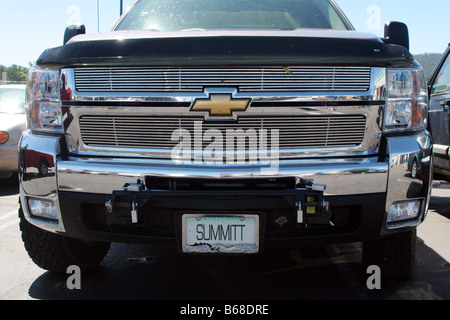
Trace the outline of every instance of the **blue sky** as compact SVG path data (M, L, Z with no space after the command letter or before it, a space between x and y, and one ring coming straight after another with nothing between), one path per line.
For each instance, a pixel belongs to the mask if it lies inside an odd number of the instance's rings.
M108 32L119 18L119 0L99 0L100 14L100 24L97 19L97 0L0 0L0 37L2 45L0 51L0 65L9 66L13 64L28 66L29 62L36 61L40 54L47 48L61 46L65 27L73 22L81 22L86 25L88 33ZM449 22L450 0L432 0L428 2L420 0L336 0L358 31L371 32L383 37L384 23L391 20L406 22L410 32L411 51L415 54L430 52L435 53L442 53L450 41L450 26ZM134 0L124 0L125 7L130 6Z

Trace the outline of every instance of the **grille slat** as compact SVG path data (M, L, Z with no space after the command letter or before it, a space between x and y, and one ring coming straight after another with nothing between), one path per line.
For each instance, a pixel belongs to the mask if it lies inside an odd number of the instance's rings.
M227 68L219 69L162 68L161 68L118 68L75 68L75 82L77 92L202 92L205 87L212 86L218 87L222 86L235 87L241 92L280 91L290 92L294 91L303 92L307 91L322 92L366 91L370 88L371 68L367 67L292 67L288 69L281 67L248 68L236 69Z
M364 115L328 116L297 116L288 118L280 117L266 117L262 118L240 117L237 122L227 123L217 123L205 121L201 118L188 117L184 118L160 117L145 116L141 117L125 116L98 116L84 115L79 118L81 137L85 145L91 147L106 147L152 149L173 149L179 142L171 140L173 132L178 129L187 129L193 137L194 131L194 123L200 121L202 125L202 132L203 136L208 129L218 129L222 133L225 144L227 129L241 129L245 132L250 129L254 129L259 138L259 129L266 129L270 138L270 130L279 129L279 150L287 149L357 147L363 142L366 129L366 119ZM212 141L203 141L203 148L209 145ZM249 139L245 139L247 150L249 147Z

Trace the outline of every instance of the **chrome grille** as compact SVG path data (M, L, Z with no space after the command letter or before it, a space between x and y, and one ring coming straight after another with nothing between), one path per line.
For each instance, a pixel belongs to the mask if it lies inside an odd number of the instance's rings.
M333 92L356 91L366 91L370 88L371 68L367 67L290 67L238 68L206 69L184 68L116 68L75 68L75 83L77 92L203 92L205 87L219 87L224 86L237 88L242 92Z
M202 125L202 136L209 129L219 129L225 138L227 129L243 129L245 133L250 129L254 129L259 135L259 129L267 129L269 134L272 129L279 129L279 149L303 149L326 148L355 147L360 145L364 139L366 128L366 117L362 115L328 116L258 117L241 117L236 121L228 122L222 121L218 122L204 121L202 117L117 116L84 115L79 118L79 122L82 140L85 145L91 147L131 148L148 149L172 149L180 142L171 140L173 132L178 129L187 129L194 138L194 127L199 121ZM212 143L203 141L203 148Z

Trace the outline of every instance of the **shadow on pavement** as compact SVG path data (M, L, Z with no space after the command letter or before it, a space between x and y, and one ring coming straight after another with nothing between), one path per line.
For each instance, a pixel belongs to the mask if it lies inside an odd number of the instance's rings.
M450 198L448 197L444 197L432 196L430 200L430 203L429 208L439 214L449 219L450 219Z
M16 176L11 177L13 178L4 179L0 179L0 196L6 196L18 194L19 190L19 184L18 177Z
M82 276L82 289L78 291L71 291L66 288L65 282L68 276L46 273L37 279L29 289L30 297L41 299L135 299L166 300L198 300L283 299L316 299L320 297L327 299L352 298L342 277L335 277L335 272L329 272L330 266L325 264L303 269L292 260L288 251L267 254L256 257L184 257L174 250L132 245L114 244L112 250L100 267L91 273ZM312 255L325 255L316 250Z
M173 250L137 245L113 244L111 252L100 266L90 273L82 274L81 290L70 290L65 286L69 275L48 272L36 279L29 289L29 295L35 299L118 300L165 300L169 301L218 300L250 300L263 301L280 300L285 301L308 300L429 300L450 299L450 265L419 239L417 267L412 278L408 280L382 279L381 290L368 290L366 284L368 275L362 270L359 259L361 244L294 249L277 252L270 252L260 256L248 257L186 257Z
M449 219L450 219L450 197L444 196L446 190L450 189L450 183L443 181L439 180L435 180L433 183L433 190L430 202L429 208L439 214Z

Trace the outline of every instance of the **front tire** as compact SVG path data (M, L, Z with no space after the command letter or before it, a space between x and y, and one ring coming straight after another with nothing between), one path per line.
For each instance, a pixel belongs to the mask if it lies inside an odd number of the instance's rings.
M407 278L411 276L415 266L416 260L417 234L416 229L396 234L383 238L371 241L363 242L363 246L362 259L365 271L369 265L374 265L380 267L381 273L382 276L388 278Z
M19 208L20 228L26 251L35 264L44 269L50 271L66 273L68 266L73 265L77 265L82 271L87 271L98 265L104 258L107 254L110 247L110 243L96 242L89 242L81 240L69 238L48 232L32 225L25 218L22 208Z

